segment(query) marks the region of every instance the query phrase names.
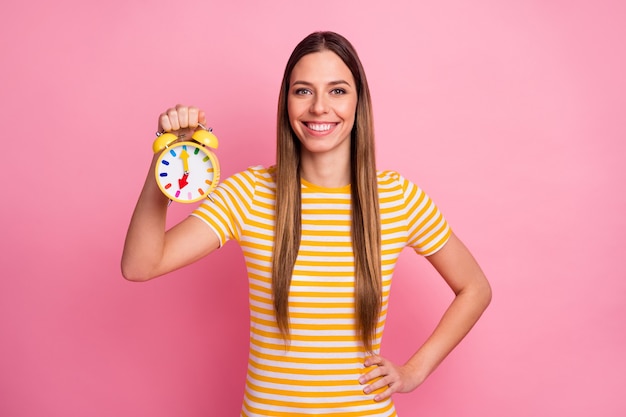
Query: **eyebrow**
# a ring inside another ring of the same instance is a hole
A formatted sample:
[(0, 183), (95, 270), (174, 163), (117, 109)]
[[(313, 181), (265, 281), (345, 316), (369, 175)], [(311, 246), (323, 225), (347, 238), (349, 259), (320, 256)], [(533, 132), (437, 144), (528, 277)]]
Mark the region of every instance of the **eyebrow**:
[[(337, 80), (329, 82), (326, 84), (331, 86), (344, 84), (349, 86), (351, 87), (350, 83), (344, 80)], [(306, 81), (300, 80), (296, 80), (291, 84), (292, 86), (297, 85), (313, 86), (313, 83)]]

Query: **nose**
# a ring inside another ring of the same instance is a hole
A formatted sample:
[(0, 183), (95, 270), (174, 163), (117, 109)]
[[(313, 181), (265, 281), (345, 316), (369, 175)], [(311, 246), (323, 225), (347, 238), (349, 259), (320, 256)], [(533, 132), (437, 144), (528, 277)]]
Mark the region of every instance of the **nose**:
[(313, 114), (324, 114), (328, 112), (328, 104), (326, 98), (322, 95), (314, 95), (312, 101), (310, 111)]

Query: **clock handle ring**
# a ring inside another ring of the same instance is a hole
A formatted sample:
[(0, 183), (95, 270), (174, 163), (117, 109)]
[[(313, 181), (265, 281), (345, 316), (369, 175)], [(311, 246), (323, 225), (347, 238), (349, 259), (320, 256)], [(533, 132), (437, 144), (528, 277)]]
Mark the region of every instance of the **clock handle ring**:
[[(212, 132), (212, 127), (206, 128), (203, 124), (199, 124), (201, 129), (194, 132), (192, 136), (192, 139), (204, 146), (207, 146), (216, 149), (218, 146), (218, 141), (216, 136)], [(172, 143), (181, 138), (169, 132), (157, 131), (156, 134), (157, 137), (153, 143), (153, 152), (157, 153), (162, 151), (171, 145)]]

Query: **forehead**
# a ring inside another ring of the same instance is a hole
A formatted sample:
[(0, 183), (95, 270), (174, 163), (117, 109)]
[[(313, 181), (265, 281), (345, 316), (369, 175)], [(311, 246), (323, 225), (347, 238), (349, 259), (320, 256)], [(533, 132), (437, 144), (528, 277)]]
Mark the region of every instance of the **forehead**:
[(297, 62), (292, 71), (290, 79), (290, 83), (301, 81), (316, 83), (325, 83), (343, 80), (354, 86), (354, 79), (349, 68), (338, 55), (331, 51), (327, 50), (311, 53), (304, 56)]

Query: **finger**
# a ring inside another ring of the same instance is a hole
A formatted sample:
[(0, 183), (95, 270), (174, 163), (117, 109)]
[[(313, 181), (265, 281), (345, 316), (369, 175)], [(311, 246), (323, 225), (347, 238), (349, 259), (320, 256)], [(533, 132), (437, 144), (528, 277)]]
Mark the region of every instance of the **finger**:
[(361, 376), (358, 381), (362, 384), (366, 384), (377, 378), (379, 378), (384, 375), (383, 370), (380, 366), (373, 365), (368, 368), (366, 373), (362, 375)]
[(195, 107), (189, 107), (188, 112), (188, 126), (195, 129), (198, 126), (199, 120), (198, 121), (199, 115), (199, 109)]
[(385, 390), (381, 392), (376, 394), (374, 397), (374, 401), (378, 402), (383, 401), (390, 397), (395, 391), (392, 386), (388, 386)]
[(384, 359), (380, 356), (376, 355), (373, 355), (366, 358), (364, 364), (366, 367), (375, 366), (373, 365), (381, 366), (383, 363)]
[(177, 109), (173, 108), (167, 111), (168, 118), (171, 125), (171, 130), (175, 131), (180, 129), (180, 126)]
[(375, 394), (375, 396), (379, 396), (384, 395), (385, 391), (390, 390), (393, 385), (388, 382), (388, 377), (381, 377), (365, 387), (364, 386), (363, 392), (366, 394)]
[(203, 125), (206, 126), (207, 121), (206, 116), (204, 111), (200, 110), (199, 109), (198, 116), (198, 122)]
[(185, 128), (189, 127), (188, 112), (188, 108), (189, 107), (178, 104), (176, 107), (180, 128)]
[(158, 131), (163, 132), (168, 132), (172, 130), (172, 127), (168, 117), (167, 113), (162, 113), (159, 117), (159, 124)]

